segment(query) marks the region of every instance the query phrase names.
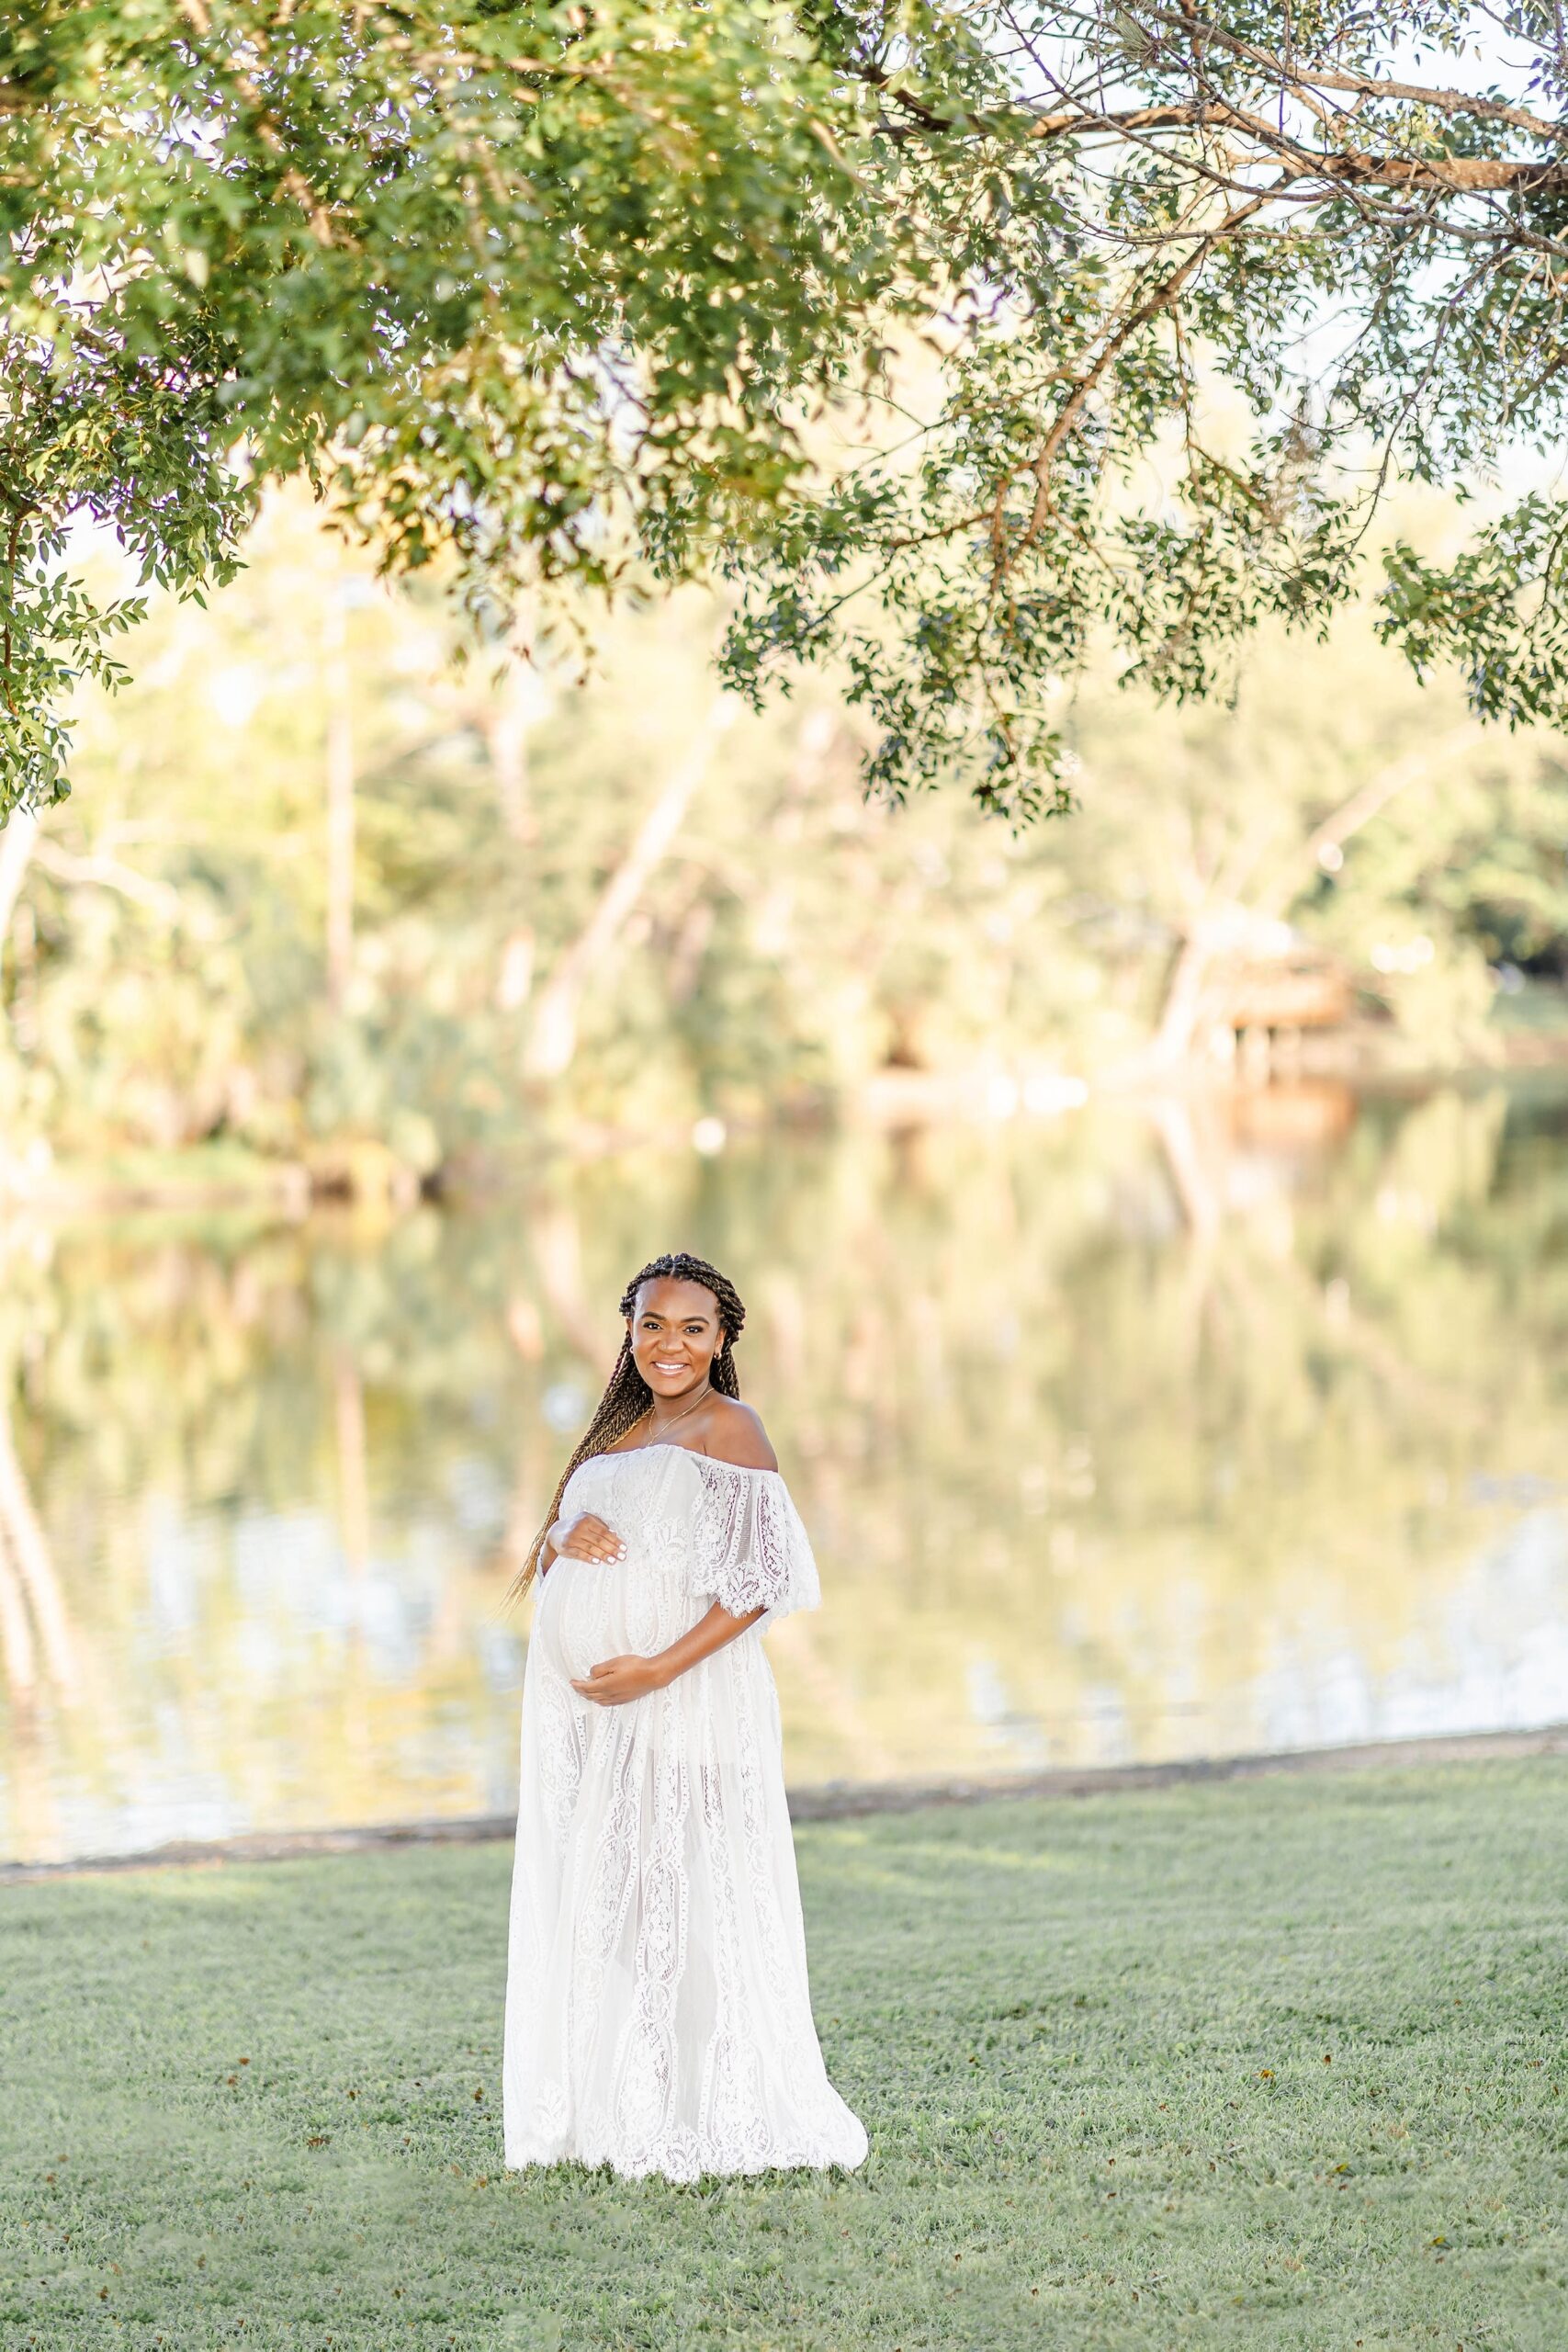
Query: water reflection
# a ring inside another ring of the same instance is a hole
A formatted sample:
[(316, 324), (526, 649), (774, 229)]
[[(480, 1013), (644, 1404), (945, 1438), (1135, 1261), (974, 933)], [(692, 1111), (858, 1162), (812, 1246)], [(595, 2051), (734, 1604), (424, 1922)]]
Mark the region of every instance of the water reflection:
[(12, 1235), (0, 1316), (0, 1851), (46, 1857), (275, 1826), (504, 1809), (512, 1800), (525, 1618), (502, 1611), (502, 1591), (618, 1340), (612, 1308), (627, 1268), (677, 1240), (733, 1268), (752, 1309), (741, 1361), (819, 1545), (830, 1605), (771, 1637), (795, 1781), (1231, 1751), (1568, 1718), (1568, 1483), (1562, 1475), (1568, 1305), (1568, 1102), (1495, 1089), (1394, 1102), (1306, 1090), (1044, 1123), (744, 1144), (717, 1159), (624, 1158), (477, 1212), (423, 1210), (388, 1231), (333, 1218), (268, 1230), (220, 1219)]

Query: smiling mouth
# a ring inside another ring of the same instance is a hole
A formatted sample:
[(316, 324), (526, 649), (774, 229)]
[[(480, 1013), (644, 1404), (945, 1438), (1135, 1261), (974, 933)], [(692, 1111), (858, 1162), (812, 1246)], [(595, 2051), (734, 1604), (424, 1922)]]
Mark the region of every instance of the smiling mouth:
[(680, 1373), (690, 1368), (683, 1363), (671, 1363), (655, 1360), (652, 1368), (659, 1373), (669, 1374)]

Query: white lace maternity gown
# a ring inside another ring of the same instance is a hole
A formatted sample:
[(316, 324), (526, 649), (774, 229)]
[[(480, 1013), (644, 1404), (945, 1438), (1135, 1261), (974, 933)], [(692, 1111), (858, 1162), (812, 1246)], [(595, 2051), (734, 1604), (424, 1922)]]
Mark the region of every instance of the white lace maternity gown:
[[(867, 2151), (864, 2129), (828, 2081), (810, 2008), (802, 1917), (784, 1783), (776, 1692), (761, 1636), (771, 1619), (820, 1600), (812, 1550), (781, 1476), (721, 1463), (671, 1443), (592, 1457), (571, 1476), (560, 1517), (593, 1511), (625, 1541), (626, 1558), (613, 1565), (558, 1557), (540, 1589), (525, 1676), (520, 1805), (512, 1902), (504, 2054), (504, 2150), (507, 2167), (569, 2159), (678, 2180), (782, 2166), (858, 2165)], [(716, 1599), (735, 1614), (765, 1606), (768, 1616), (662, 1690), (619, 1707), (592, 1705), (570, 1687), (604, 1658), (661, 1650), (699, 1621)]]

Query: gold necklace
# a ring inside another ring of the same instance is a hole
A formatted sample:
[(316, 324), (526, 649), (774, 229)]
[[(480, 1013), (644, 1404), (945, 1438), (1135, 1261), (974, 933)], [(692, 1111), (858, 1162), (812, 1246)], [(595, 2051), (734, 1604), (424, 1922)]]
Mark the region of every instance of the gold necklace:
[[(711, 1377), (700, 1396), (680, 1412), (660, 1422), (656, 1414), (652, 1400), (641, 1418), (651, 1418), (656, 1433), (673, 1425), (679, 1420), (696, 1409), (712, 1393)], [(657, 1435), (647, 1442), (650, 1444), (659, 1442)]]

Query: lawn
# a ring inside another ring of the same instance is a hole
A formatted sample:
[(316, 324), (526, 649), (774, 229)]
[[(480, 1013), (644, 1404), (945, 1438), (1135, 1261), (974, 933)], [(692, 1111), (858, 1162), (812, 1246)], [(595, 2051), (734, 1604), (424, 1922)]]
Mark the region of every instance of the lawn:
[(423, 2347), (493, 2352), (746, 2346), (752, 2352), (986, 2352), (1026, 2346), (1334, 2352), (1396, 2346), (1561, 2352), (1568, 2334), (1568, 1762), (1542, 1759), (1264, 1781), (1053, 1803), (1004, 1803), (804, 1827), (797, 1833), (818, 2017), (831, 2072), (869, 2125), (874, 2153), (859, 2176), (629, 2186), (574, 2169), (508, 2177), (500, 2165), (499, 2029), (509, 1849), (457, 1847), (35, 1883), (0, 1894), (0, 2346), (76, 2347)]

